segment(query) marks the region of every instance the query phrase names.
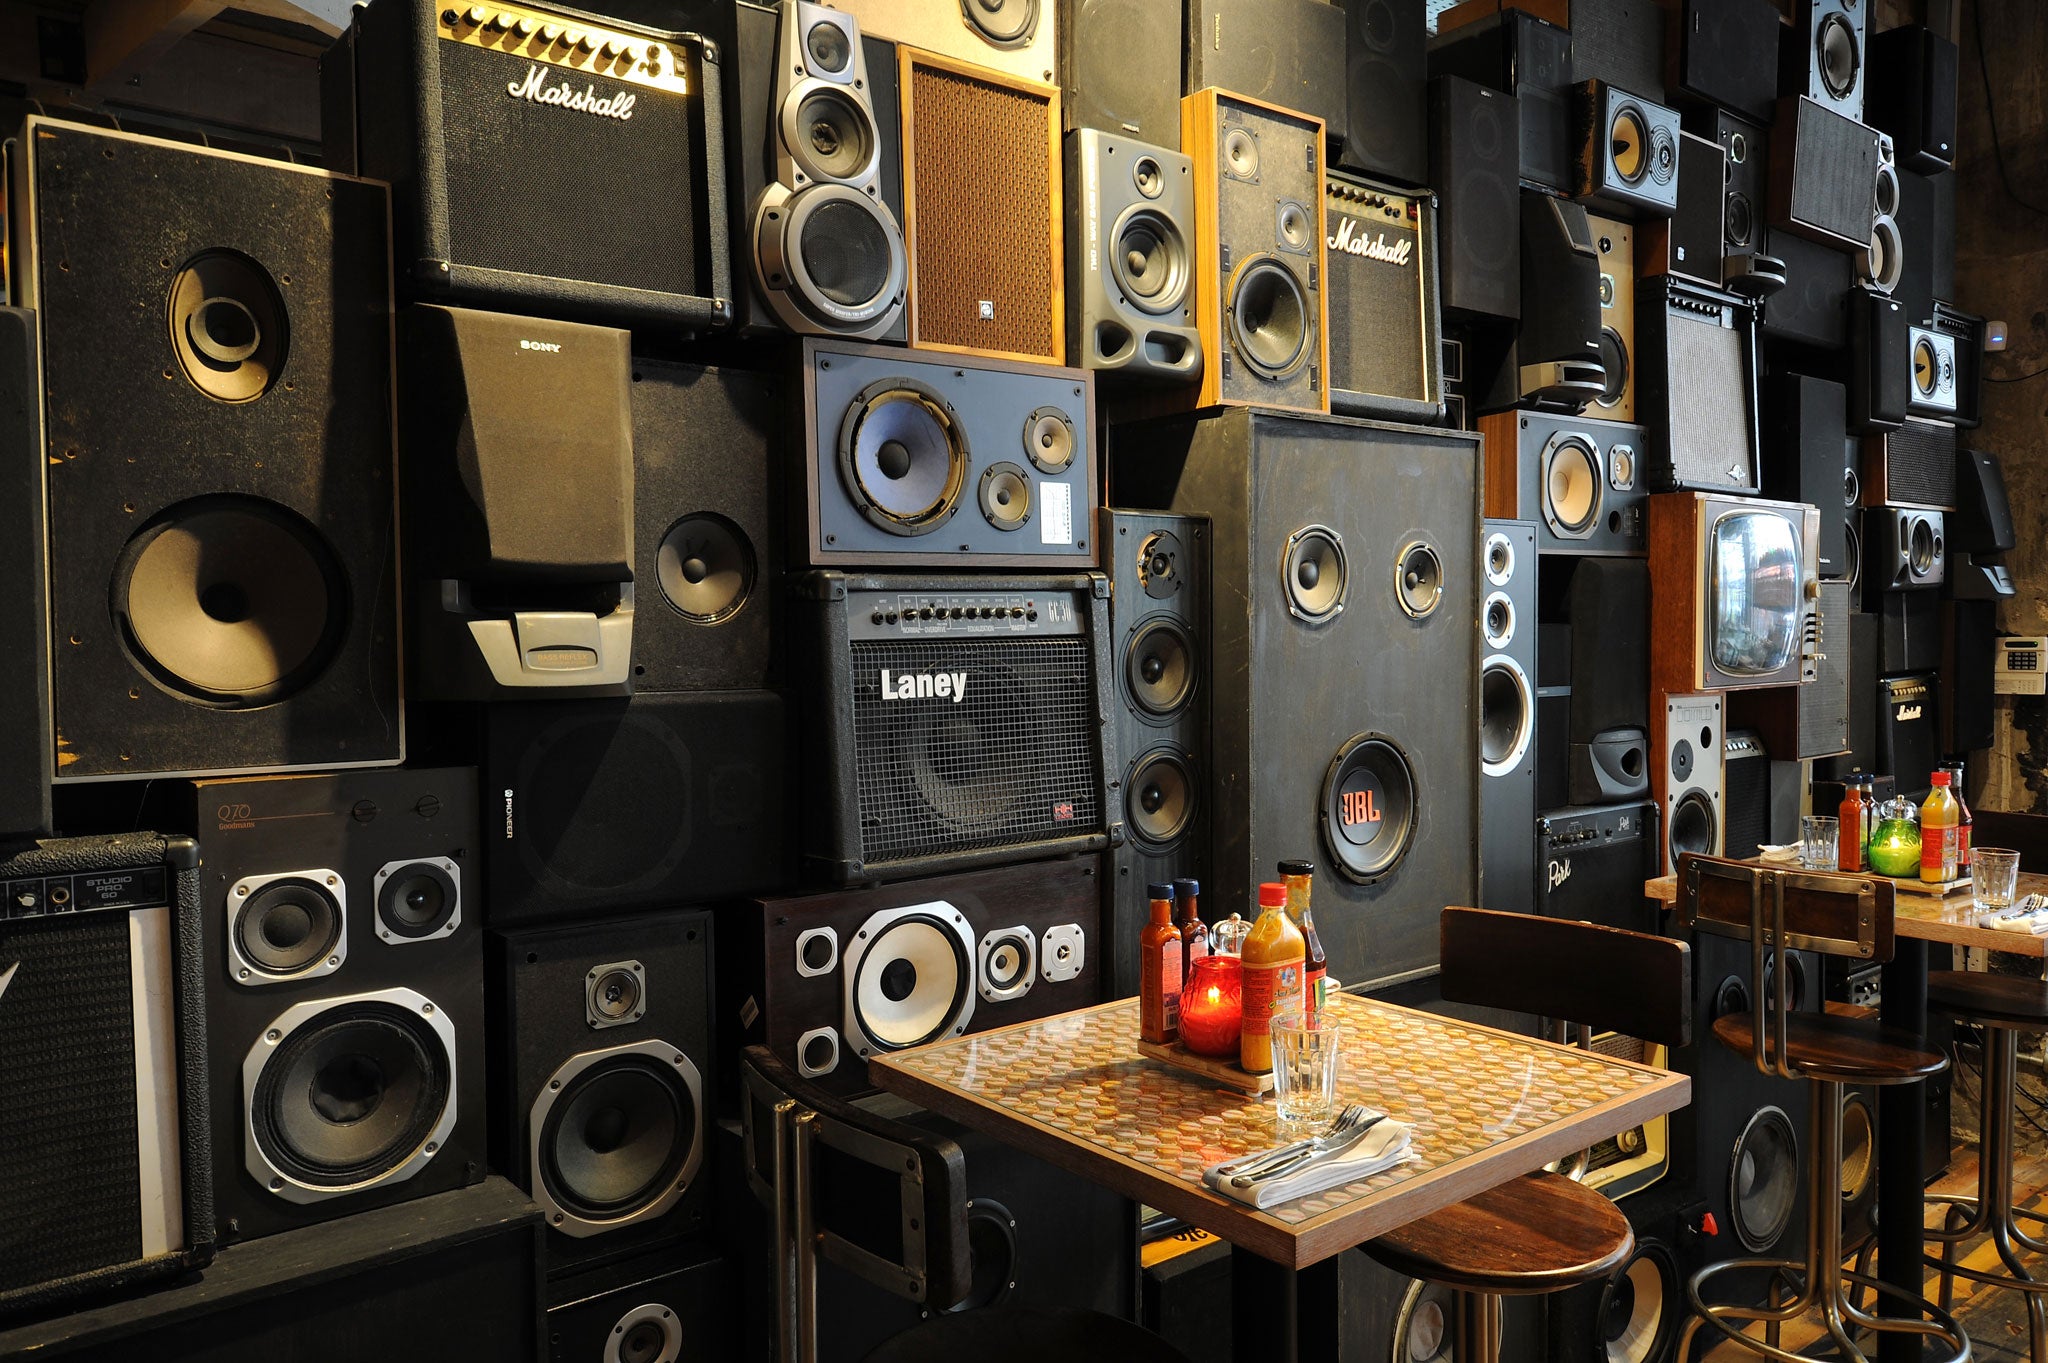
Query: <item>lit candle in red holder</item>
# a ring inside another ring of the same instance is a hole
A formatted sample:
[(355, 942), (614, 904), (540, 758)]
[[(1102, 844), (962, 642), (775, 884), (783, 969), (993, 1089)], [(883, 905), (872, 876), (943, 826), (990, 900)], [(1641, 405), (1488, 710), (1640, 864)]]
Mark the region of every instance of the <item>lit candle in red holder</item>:
[(1238, 1054), (1242, 1013), (1241, 962), (1235, 955), (1212, 955), (1195, 960), (1181, 997), (1180, 1040), (1189, 1051), (1205, 1056), (1234, 1057)]

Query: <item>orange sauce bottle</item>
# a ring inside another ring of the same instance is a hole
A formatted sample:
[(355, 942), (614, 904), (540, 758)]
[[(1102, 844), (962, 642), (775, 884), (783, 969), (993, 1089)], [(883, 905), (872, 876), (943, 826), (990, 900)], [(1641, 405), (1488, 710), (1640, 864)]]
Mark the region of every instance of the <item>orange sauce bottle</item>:
[(1930, 793), (1921, 808), (1921, 862), (1920, 877), (1923, 883), (1939, 883), (1956, 879), (1960, 836), (1960, 808), (1950, 791), (1950, 774), (1945, 770), (1932, 772)]
[(1268, 882), (1259, 887), (1259, 914), (1242, 947), (1242, 1019), (1239, 1064), (1249, 1073), (1269, 1072), (1273, 1066), (1270, 1030), (1272, 1017), (1303, 1011), (1305, 940), (1286, 912), (1286, 888), (1281, 884)]
[(1140, 934), (1140, 992), (1141, 1038), (1148, 1042), (1164, 1044), (1177, 1040), (1180, 998), (1184, 983), (1182, 936), (1173, 919), (1173, 891), (1170, 884), (1149, 884), (1150, 920)]

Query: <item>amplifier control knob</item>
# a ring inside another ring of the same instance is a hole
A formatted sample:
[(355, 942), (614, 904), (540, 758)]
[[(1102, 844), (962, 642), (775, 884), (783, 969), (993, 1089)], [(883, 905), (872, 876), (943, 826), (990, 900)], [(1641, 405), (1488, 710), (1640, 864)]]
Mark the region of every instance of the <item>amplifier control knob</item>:
[(665, 48), (657, 44), (650, 45), (646, 52), (646, 61), (651, 72), (658, 74), (664, 69), (668, 55)]
[(543, 44), (554, 45), (559, 41), (562, 31), (558, 26), (551, 24), (541, 24), (538, 31), (538, 37)]
[(588, 33), (572, 30), (566, 34), (565, 40), (567, 44), (587, 54), (595, 50), (595, 41)]
[(492, 12), (485, 6), (472, 6), (463, 15), (464, 22), (473, 27), (480, 26), (490, 18)]
[(921, 607), (918, 613), (921, 620), (931, 620), (933, 612), (930, 606)]
[(495, 32), (503, 32), (511, 25), (511, 16), (502, 12), (491, 15), (487, 26)]
[(534, 21), (523, 17), (516, 20), (512, 26), (514, 34), (521, 39), (529, 38), (533, 33), (536, 26)]

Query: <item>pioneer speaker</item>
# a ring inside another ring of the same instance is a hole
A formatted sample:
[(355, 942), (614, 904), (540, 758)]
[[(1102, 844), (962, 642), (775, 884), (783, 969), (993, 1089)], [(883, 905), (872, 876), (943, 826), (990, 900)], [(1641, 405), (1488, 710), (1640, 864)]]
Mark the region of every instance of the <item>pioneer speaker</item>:
[(1943, 511), (1917, 508), (1877, 507), (1866, 512), (1863, 576), (1867, 600), (1883, 592), (1939, 586), (1944, 580), (1947, 556)]
[(1889, 506), (1949, 510), (1958, 506), (1956, 467), (1958, 440), (1955, 429), (1945, 423), (1908, 419), (1896, 430), (1862, 440), (1862, 502), (1866, 507)]
[(1853, 263), (1846, 253), (1791, 234), (1773, 231), (1768, 237), (1769, 252), (1783, 260), (1784, 287), (1766, 298), (1762, 305), (1762, 334), (1771, 339), (1793, 342), (1825, 351), (1840, 351), (1849, 344), (1847, 301), (1853, 287)]
[(1722, 151), (1726, 186), (1722, 214), (1722, 282), (1728, 290), (1751, 300), (1766, 297), (1785, 287), (1787, 281), (1785, 263), (1777, 252), (1766, 245), (1766, 225), (1768, 202), (1768, 134), (1765, 127), (1718, 109), (1702, 121)]
[(1067, 354), (1080, 367), (1137, 378), (1192, 382), (1203, 366), (1202, 338), (1195, 324), (1195, 275), (1203, 256), (1196, 229), (1193, 165), (1187, 155), (1085, 127), (1066, 137), (1068, 327)]
[(1632, 226), (1620, 220), (1589, 216), (1588, 224), (1599, 262), (1598, 296), (1600, 307), (1599, 351), (1606, 382), (1600, 394), (1593, 399), (1593, 411), (1600, 417), (1621, 421), (1634, 419), (1634, 362), (1635, 252)]
[(1318, 863), (1317, 922), (1332, 974), (1350, 988), (1429, 968), (1437, 957), (1436, 918), (1444, 904), (1477, 890), (1482, 763), (1478, 695), (1482, 665), (1478, 439), (1465, 433), (1240, 410), (1132, 426), (1115, 434), (1148, 457), (1113, 463), (1116, 497), (1141, 505), (1201, 509), (1211, 515), (1213, 600), (1212, 655), (1248, 664), (1217, 667), (1213, 675), (1210, 776), (1215, 888), (1207, 896), (1213, 917), (1252, 910), (1245, 897), (1281, 857), (1307, 856)]
[(1092, 535), (1097, 493), (1092, 382), (1086, 372), (996, 359), (943, 361), (894, 348), (812, 339), (805, 342), (802, 382), (805, 431), (806, 532), (810, 560), (816, 564), (1092, 567), (1099, 561)]
[(549, 1229), (551, 1270), (701, 1230), (710, 1212), (709, 1113), (714, 1091), (711, 1021), (713, 938), (711, 913), (693, 911), (491, 935), (489, 978), (494, 1021), (490, 1057), (492, 1162), (540, 1205)]
[(1820, 509), (1816, 564), (1821, 579), (1845, 579), (1850, 569), (1844, 519), (1836, 509), (1861, 505), (1861, 485), (1855, 445), (1846, 434), (1846, 390), (1829, 380), (1783, 370), (1770, 376), (1763, 388), (1763, 446), (1771, 455), (1762, 461), (1763, 493), (1778, 500), (1808, 503)]
[(2016, 535), (2001, 459), (1994, 453), (1959, 448), (1956, 458), (1957, 479), (1956, 514), (1947, 521), (1953, 550), (1980, 555), (2003, 553), (2016, 547)]
[(804, 1075), (840, 1092), (869, 1090), (868, 1059), (910, 1046), (1071, 1011), (1100, 1001), (1109, 952), (1101, 934), (1103, 859), (1089, 856), (1021, 864), (856, 890), (759, 902), (756, 923), (762, 949), (734, 969), (753, 970), (760, 1039)]
[(899, 49), (899, 93), (903, 133), (904, 227), (910, 262), (910, 341), (920, 348), (1059, 364), (1065, 360), (1065, 336), (1059, 89), (1036, 78), (1016, 77), (906, 45)]
[(476, 774), (470, 767), (193, 782), (166, 797), (206, 850), (201, 894), (216, 1214), (222, 1240), (253, 1238), (475, 1183), (483, 1177), (485, 1149), (483, 997)]
[(1774, 761), (1761, 736), (1753, 730), (1729, 729), (1724, 742), (1723, 780), (1726, 815), (1723, 834), (1723, 855), (1738, 859), (1755, 858), (1764, 846), (1784, 846), (1797, 843), (1801, 836), (1799, 803), (1802, 795), (1801, 766), (1798, 761)]
[(1317, 209), (1323, 194), (1323, 128), (1315, 118), (1208, 87), (1183, 98), (1182, 144), (1194, 163), (1197, 238), (1205, 244), (1195, 283), (1197, 318), (1206, 353), (1197, 403), (1247, 403), (1317, 412), (1329, 408), (1324, 238)]
[(1645, 496), (1639, 474), (1647, 434), (1642, 426), (1559, 415), (1509, 411), (1479, 419), (1485, 442), (1484, 510), (1489, 517), (1526, 519), (1536, 522), (1539, 553), (1641, 554), (1646, 546)]
[(1958, 55), (1956, 44), (1928, 27), (1904, 25), (1868, 38), (1870, 85), (1865, 101), (1869, 122), (1895, 139), (1902, 167), (1923, 175), (1934, 176), (1948, 169), (1955, 156)]
[(1541, 815), (1536, 823), (1535, 910), (1545, 916), (1591, 922), (1634, 931), (1656, 932), (1660, 913), (1643, 895), (1644, 882), (1658, 874), (1661, 854), (1659, 806), (1656, 802), (1636, 800), (1603, 806), (1553, 809)]
[[(0, 308), (0, 506), (5, 519), (0, 535), (0, 577), (13, 585), (0, 599), (0, 631), (18, 641), (37, 639), (47, 629), (48, 579), (44, 555), (45, 524), (42, 495), (41, 384), (34, 313), (18, 308)], [(14, 719), (0, 730), (0, 837), (12, 839), (51, 831), (50, 682), (46, 668), (21, 659), (0, 685), (0, 708)]]
[(1771, 224), (1820, 243), (1851, 251), (1869, 246), (1876, 199), (1878, 140), (1872, 129), (1809, 98), (1781, 100), (1771, 135), (1770, 170)]
[(48, 618), (17, 640), (36, 649), (19, 666), (49, 673), (54, 730), (41, 735), (43, 771), (59, 780), (117, 779), (176, 773), (395, 763), (402, 756), (395, 587), (387, 196), (381, 186), (280, 163), (31, 118), (12, 157), (16, 301), (35, 310), (42, 372), (42, 498), (47, 521)]
[(493, 928), (612, 912), (644, 905), (740, 897), (780, 889), (792, 874), (785, 851), (785, 713), (781, 696), (759, 690), (640, 695), (630, 700), (490, 706), (481, 716), (482, 785), (490, 812), (483, 844)]
[(1855, 587), (1846, 581), (1824, 581), (1818, 584), (1817, 607), (1799, 644), (1814, 677), (1805, 685), (1731, 691), (1726, 695), (1730, 728), (1755, 729), (1767, 750), (1781, 760), (1802, 761), (1844, 754), (1851, 750), (1851, 615), (1856, 599)]
[(1663, 838), (1658, 874), (1671, 874), (1681, 853), (1720, 855), (1723, 847), (1724, 805), (1722, 798), (1723, 730), (1723, 697), (1713, 693), (1675, 694), (1658, 692), (1651, 697), (1651, 782), (1654, 802), (1660, 814)]
[(1470, 319), (1519, 317), (1520, 302), (1519, 222), (1516, 163), (1520, 109), (1513, 97), (1463, 78), (1449, 77), (1431, 81), (1431, 179), (1440, 189), (1440, 267), (1442, 303), (1449, 315)]
[(1728, 203), (1728, 171), (1725, 149), (1717, 142), (1681, 131), (1677, 198), (1671, 218), (1651, 218), (1645, 223), (1643, 271), (1647, 274), (1670, 274), (1711, 289), (1723, 288), (1725, 220)]
[(736, 1285), (732, 1267), (725, 1259), (704, 1253), (672, 1252), (639, 1255), (617, 1266), (550, 1285), (550, 1296), (567, 1298), (550, 1307), (546, 1316), (552, 1363), (677, 1363), (690, 1356), (727, 1357), (740, 1348), (733, 1336)]
[(1756, 124), (1769, 124), (1777, 92), (1776, 75), (1781, 17), (1771, 0), (1683, 0), (1669, 6), (1670, 41), (1666, 42), (1666, 80), (1672, 98), (1719, 107)]
[(1687, 1320), (1686, 1282), (1717, 1251), (1699, 1227), (1706, 1205), (1687, 1180), (1667, 1178), (1652, 1188), (1618, 1201), (1634, 1233), (1635, 1244), (1622, 1266), (1607, 1280), (1549, 1297), (1549, 1357), (1560, 1363), (1670, 1363)]
[(1900, 793), (1918, 802), (1930, 789), (1930, 775), (1940, 755), (1939, 734), (1938, 676), (1922, 673), (1879, 681), (1876, 720), (1876, 762), (1879, 769), (1895, 775)]
[(1566, 605), (1572, 634), (1569, 799), (1575, 805), (1605, 804), (1644, 797), (1649, 791), (1648, 735), (1650, 580), (1648, 566), (1639, 559), (1588, 559), (1572, 567)]
[[(1524, 182), (1561, 194), (1570, 191), (1573, 173), (1571, 89), (1574, 81), (1573, 35), (1566, 29), (1518, 9), (1508, 9), (1453, 30), (1440, 29), (1428, 52), (1431, 79), (1450, 76), (1474, 81), (1511, 97), (1518, 108), (1503, 151)], [(1452, 186), (1441, 170), (1432, 168), (1432, 180), (1447, 197)]]
[(729, 368), (707, 368), (635, 358), (631, 391), (634, 469), (634, 567), (637, 629), (633, 643), (633, 685), (639, 693), (746, 688), (765, 686), (775, 675), (772, 627), (782, 563), (782, 520), (773, 471), (780, 462), (780, 386), (764, 376)]
[(1820, 513), (1812, 506), (1740, 496), (1692, 492), (1661, 494), (1649, 499), (1651, 595), (1651, 684), (1662, 691), (1722, 690), (1802, 684), (1813, 680), (1813, 662), (1808, 649), (1818, 581), (1814, 563)]
[(0, 1198), (9, 1227), (7, 1256), (0, 1263), (0, 1316), (65, 1309), (82, 1300), (188, 1272), (211, 1260), (214, 1241), (205, 992), (200, 935), (199, 848), (189, 839), (142, 833), (44, 841), (1, 862), (9, 911), (0, 933), (8, 1007), (0, 1017), (0, 1096), (9, 1115), (11, 1172)]
[[(662, 31), (560, 9), (528, 6), (450, 7), (383, 0), (358, 12), (346, 36), (321, 64), (327, 164), (391, 183), (400, 277), (413, 298), (634, 325), (702, 332), (732, 321), (721, 62), (715, 45), (696, 34)], [(507, 168), (507, 148), (549, 168), (546, 192)]]
[[(793, 331), (865, 338), (901, 337), (908, 269), (901, 223), (900, 144), (896, 127), (884, 129), (880, 115), (893, 112), (896, 72), (872, 70), (858, 25), (851, 15), (804, 0), (783, 0), (773, 20), (752, 5), (736, 9), (741, 66), (735, 157), (735, 237), (748, 264), (746, 328), (772, 320)], [(885, 97), (879, 109), (873, 93), (880, 87)]]
[(1850, 120), (1862, 120), (1865, 102), (1867, 6), (1855, 0), (1793, 0), (1791, 25), (1781, 31), (1779, 88), (1785, 95), (1802, 97)]
[(1127, 997), (1138, 990), (1137, 937), (1150, 912), (1146, 886), (1186, 878), (1210, 880), (1208, 807), (1210, 658), (1209, 651), (1209, 524), (1205, 517), (1103, 510), (1100, 536), (1110, 583), (1111, 662), (1115, 670), (1115, 750), (1123, 765), (1120, 782), (1125, 839), (1111, 860), (1112, 881), (1106, 888), (1108, 947), (1103, 964), (1110, 997)]
[(1107, 848), (1125, 836), (1117, 785), (1123, 768), (1113, 745), (1108, 580), (1102, 576), (855, 576), (821, 571), (795, 581), (791, 609), (802, 676), (812, 691), (805, 708), (819, 807), (803, 822), (803, 860), (834, 884), (854, 884)]
[[(1192, 95), (1211, 87), (1321, 122), (1332, 144), (1346, 141), (1350, 96), (1347, 90), (1347, 22), (1343, 6), (1321, 0), (1188, 0), (1185, 12), (1184, 94)], [(1193, 143), (1184, 140), (1183, 148), (1196, 155)]]
[[(1574, 196), (1611, 212), (1639, 217), (1670, 216), (1677, 206), (1680, 153), (1678, 112), (1600, 80), (1584, 80), (1573, 87)], [(1647, 0), (1635, 0), (1647, 8)]]
[(1049, 0), (999, 0), (931, 5), (905, 0), (852, 0), (843, 7), (866, 32), (938, 55), (953, 64), (970, 65), (1022, 81), (1048, 84), (1056, 79), (1056, 59), (1061, 48), (1057, 6)]
[(1603, 362), (1601, 261), (1584, 206), (1527, 189), (1521, 194), (1522, 289), (1521, 324), (1515, 339), (1518, 396), (1534, 405), (1575, 411), (1606, 394), (1607, 377)]
[(1537, 573), (1536, 528), (1529, 522), (1491, 521), (1484, 522), (1480, 703), (1482, 790), (1480, 905), (1511, 912), (1529, 912), (1534, 881), (1533, 845), (1537, 755)]
[(1644, 469), (1650, 487), (1662, 491), (1695, 489), (1720, 493), (1756, 491), (1759, 486), (1758, 364), (1753, 310), (1734, 295), (1692, 286), (1670, 275), (1644, 280), (1637, 296), (1638, 410), (1647, 429), (1663, 433), (1662, 441), (1652, 441)]
[(631, 685), (634, 488), (629, 336), (625, 330), (420, 304), (404, 315), (407, 538), (414, 690), (432, 699), (490, 699), (542, 693), (556, 697), (626, 694)]
[(1407, 192), (1332, 170), (1325, 179), (1323, 206), (1327, 265), (1330, 408), (1342, 414), (1435, 424), (1444, 414), (1436, 197), (1428, 192)]
[(1065, 130), (1092, 129), (1177, 151), (1180, 126), (1182, 3), (1178, 0), (1061, 0), (1058, 28), (1058, 70)]
[(1426, 6), (1418, 0), (1344, 0), (1347, 111), (1335, 164), (1348, 171), (1418, 185), (1428, 181), (1428, 126), (1426, 121), (1427, 33)]

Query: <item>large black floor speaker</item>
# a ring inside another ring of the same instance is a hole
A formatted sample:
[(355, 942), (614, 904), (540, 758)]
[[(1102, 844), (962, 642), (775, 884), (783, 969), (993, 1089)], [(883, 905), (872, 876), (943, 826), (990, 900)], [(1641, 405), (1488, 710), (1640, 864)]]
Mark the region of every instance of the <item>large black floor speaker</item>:
[(1483, 565), (1485, 597), (1481, 609), (1484, 652), (1480, 680), (1482, 798), (1480, 906), (1513, 912), (1531, 911), (1536, 890), (1535, 840), (1537, 800), (1537, 560), (1535, 527), (1529, 522), (1489, 520), (1484, 523)]
[(708, 1253), (670, 1252), (644, 1255), (608, 1269), (585, 1274), (556, 1285), (551, 1294), (560, 1302), (549, 1309), (545, 1320), (550, 1363), (681, 1363), (685, 1360), (740, 1357), (732, 1266), (727, 1259)]
[(1254, 909), (1245, 897), (1283, 858), (1308, 857), (1317, 863), (1316, 917), (1332, 978), (1355, 987), (1431, 968), (1437, 962), (1438, 912), (1478, 890), (1480, 619), (1479, 441), (1468, 433), (1253, 411), (1141, 424), (1121, 430), (1114, 494), (1135, 504), (1203, 509), (1212, 517), (1213, 653), (1234, 663), (1214, 670), (1211, 777), (1216, 889), (1209, 897), (1211, 916)]
[(51, 674), (55, 734), (44, 737), (47, 772), (60, 781), (396, 763), (402, 757), (395, 576), (388, 196), (384, 186), (292, 165), (36, 118), (25, 123), (11, 163), (17, 300), (36, 311), (42, 359), (48, 622), (18, 637), (19, 665)]

